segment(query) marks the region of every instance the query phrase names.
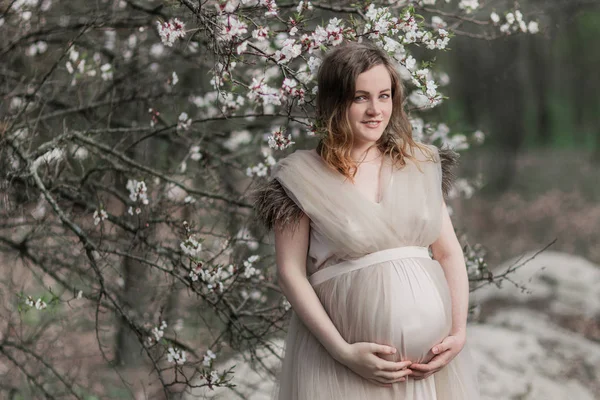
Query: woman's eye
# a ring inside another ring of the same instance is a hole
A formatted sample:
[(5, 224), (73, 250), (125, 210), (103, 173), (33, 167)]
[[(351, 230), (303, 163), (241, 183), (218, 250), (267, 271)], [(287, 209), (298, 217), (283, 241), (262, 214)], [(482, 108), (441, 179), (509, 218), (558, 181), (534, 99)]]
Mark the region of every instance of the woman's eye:
[[(355, 101), (359, 101), (367, 97), (363, 96), (358, 96), (354, 98)], [(390, 95), (388, 94), (383, 94), (379, 97), (382, 97), (382, 95), (384, 99), (386, 99), (390, 98)]]

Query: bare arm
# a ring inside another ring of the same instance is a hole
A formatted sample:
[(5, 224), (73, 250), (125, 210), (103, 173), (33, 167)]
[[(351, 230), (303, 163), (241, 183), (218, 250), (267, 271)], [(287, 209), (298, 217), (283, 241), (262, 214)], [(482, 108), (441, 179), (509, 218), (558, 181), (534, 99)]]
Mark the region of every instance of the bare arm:
[(276, 259), (279, 285), (298, 316), (317, 339), (326, 349), (334, 359), (341, 362), (348, 349), (348, 343), (344, 340), (326, 312), (306, 276), (306, 265), (309, 241), (310, 221), (305, 214), (299, 223), (298, 230), (275, 228), (275, 241)]
[(441, 233), (439, 237), (431, 246), (434, 259), (440, 263), (443, 269), (450, 291), (452, 303), (452, 322), (451, 335), (464, 336), (466, 333), (466, 327), (468, 311), (469, 286), (466, 266), (462, 249), (454, 231), (453, 225), (449, 215), (445, 201), (444, 200), (442, 214), (442, 224)]

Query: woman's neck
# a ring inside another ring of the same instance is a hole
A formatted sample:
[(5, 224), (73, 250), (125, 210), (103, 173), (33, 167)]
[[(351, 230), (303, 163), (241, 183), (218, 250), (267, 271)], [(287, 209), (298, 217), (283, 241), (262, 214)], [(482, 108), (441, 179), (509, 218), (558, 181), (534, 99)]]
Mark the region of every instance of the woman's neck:
[(351, 150), (351, 158), (356, 162), (367, 162), (375, 160), (379, 158), (383, 153), (378, 149), (376, 145), (371, 144), (366, 146), (356, 147)]

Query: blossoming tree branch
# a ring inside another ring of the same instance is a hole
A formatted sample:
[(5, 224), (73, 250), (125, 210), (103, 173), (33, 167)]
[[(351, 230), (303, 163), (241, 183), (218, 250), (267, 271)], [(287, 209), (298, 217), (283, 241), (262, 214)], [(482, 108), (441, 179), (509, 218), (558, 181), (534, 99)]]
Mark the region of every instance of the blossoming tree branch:
[[(240, 351), (253, 355), (259, 369), (264, 351), (278, 355), (270, 340), (284, 328), (289, 306), (277, 288), (269, 238), (253, 219), (246, 190), (296, 145), (316, 141), (323, 131), (314, 122), (315, 75), (325, 51), (345, 41), (372, 40), (394, 58), (409, 91), (407, 106), (416, 140), (450, 146), (459, 152), (484, 142), (484, 132), (452, 132), (447, 123), (433, 119), (431, 111), (448, 100), (442, 91), (451, 78), (432, 61), (437, 53), (451, 50), (453, 37), (460, 34), (476, 40), (490, 40), (508, 35), (538, 33), (538, 23), (520, 8), (496, 9), (493, 2), (483, 4), (475, 0), (433, 0), (361, 3), (279, 2), (272, 0), (224, 1), (167, 1), (103, 0), (98, 3), (49, 0), (18, 0), (2, 4), (0, 14), (3, 103), (0, 124), (1, 201), (2, 222), (0, 230), (2, 316), (0, 326), (0, 359), (7, 369), (0, 380), (0, 398), (18, 392), (29, 398), (74, 398), (105, 397), (110, 386), (159, 398), (196, 387), (235, 386), (235, 370), (218, 368), (217, 364)], [(487, 270), (482, 247), (464, 242), (470, 277), (474, 285), (502, 281), (506, 276), (494, 276)], [(452, 196), (471, 196), (481, 183), (457, 178)]]

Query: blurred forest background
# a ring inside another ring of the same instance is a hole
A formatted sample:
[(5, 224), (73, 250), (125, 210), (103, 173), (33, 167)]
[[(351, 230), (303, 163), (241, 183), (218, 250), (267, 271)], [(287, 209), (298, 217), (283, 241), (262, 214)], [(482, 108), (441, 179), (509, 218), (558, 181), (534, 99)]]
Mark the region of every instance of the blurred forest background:
[(541, 34), (502, 38), (489, 41), (456, 36), (451, 51), (437, 58), (452, 78), (447, 90), (450, 100), (439, 108), (440, 117), (458, 131), (480, 129), (488, 134), (485, 145), (469, 150), (461, 159), (461, 176), (472, 176), (480, 172), (484, 174), (486, 186), (474, 197), (455, 205), (457, 216), (453, 222), (489, 248), (489, 261), (493, 264), (534, 248), (540, 248), (557, 238), (552, 249), (583, 256), (600, 264), (600, 129), (600, 47), (593, 45), (600, 34), (600, 1), (528, 1), (545, 12), (541, 19), (544, 28)]

